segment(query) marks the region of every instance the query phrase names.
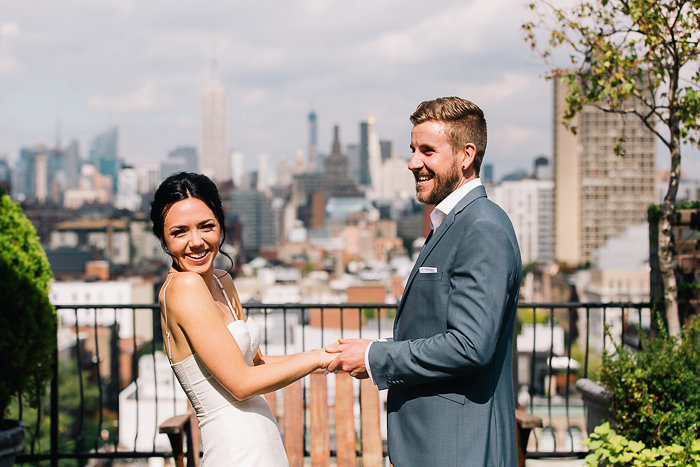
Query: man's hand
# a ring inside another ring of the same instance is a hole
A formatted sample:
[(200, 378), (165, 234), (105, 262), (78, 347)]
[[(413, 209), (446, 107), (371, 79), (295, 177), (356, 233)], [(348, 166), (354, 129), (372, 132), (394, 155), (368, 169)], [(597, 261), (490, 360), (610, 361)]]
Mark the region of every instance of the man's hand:
[(374, 341), (367, 339), (339, 339), (337, 343), (326, 346), (325, 351), (333, 353), (340, 353), (330, 364), (327, 369), (329, 372), (346, 371), (352, 376), (358, 379), (363, 379), (368, 378), (368, 373), (365, 364), (365, 354), (367, 346)]

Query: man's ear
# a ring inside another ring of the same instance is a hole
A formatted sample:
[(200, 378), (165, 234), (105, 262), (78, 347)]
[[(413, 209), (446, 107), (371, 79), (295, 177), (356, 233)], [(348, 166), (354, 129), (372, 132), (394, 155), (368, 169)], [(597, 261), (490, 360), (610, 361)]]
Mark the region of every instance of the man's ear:
[(475, 159), (476, 153), (476, 146), (472, 143), (467, 143), (463, 148), (460, 155), (462, 160), (461, 161), (462, 170), (465, 170), (471, 167)]

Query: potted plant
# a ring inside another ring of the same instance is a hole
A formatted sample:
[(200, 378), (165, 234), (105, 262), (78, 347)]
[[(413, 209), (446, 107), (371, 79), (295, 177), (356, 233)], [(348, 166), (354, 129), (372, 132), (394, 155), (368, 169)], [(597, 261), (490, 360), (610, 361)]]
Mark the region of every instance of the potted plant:
[(32, 405), (37, 405), (52, 374), (52, 364), (56, 348), (56, 311), (49, 301), (48, 290), (52, 275), (49, 264), (32, 224), (24, 214), (20, 206), (16, 203), (0, 187), (0, 301), (0, 415), (0, 467), (13, 464), (15, 455), (21, 451), (25, 428), (21, 421), (6, 419), (8, 408), (13, 399), (20, 395)]
[(680, 339), (670, 336), (661, 321), (656, 337), (643, 336), (641, 351), (634, 351), (616, 345), (615, 352), (604, 351), (600, 373), (600, 382), (609, 395), (610, 401), (606, 414), (607, 421), (597, 428), (586, 443), (591, 450), (589, 465), (698, 465), (696, 461), (700, 453), (700, 315), (696, 315), (682, 328)]
[(583, 403), (586, 408), (586, 429), (589, 436), (592, 434), (595, 428), (608, 419), (608, 413), (611, 401), (611, 395), (607, 388), (600, 383), (588, 378), (581, 378), (576, 381), (575, 386), (578, 391), (581, 395)]

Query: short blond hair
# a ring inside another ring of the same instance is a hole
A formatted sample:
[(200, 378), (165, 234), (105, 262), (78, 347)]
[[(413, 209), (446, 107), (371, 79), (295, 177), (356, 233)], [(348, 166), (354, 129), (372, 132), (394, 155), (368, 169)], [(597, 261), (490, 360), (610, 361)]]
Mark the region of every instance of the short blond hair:
[(442, 97), (432, 100), (421, 102), (411, 116), (410, 120), (414, 126), (424, 122), (433, 120), (448, 123), (447, 137), (454, 151), (461, 151), (467, 143), (473, 143), (477, 149), (473, 166), (478, 177), (485, 152), (487, 141), (487, 127), (483, 111), (471, 101), (457, 97)]

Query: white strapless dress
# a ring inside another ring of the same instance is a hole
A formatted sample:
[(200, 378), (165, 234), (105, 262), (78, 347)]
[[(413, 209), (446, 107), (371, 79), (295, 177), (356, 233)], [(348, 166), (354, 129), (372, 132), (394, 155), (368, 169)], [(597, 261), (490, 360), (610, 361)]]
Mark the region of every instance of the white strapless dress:
[[(276, 421), (264, 397), (259, 395), (243, 401), (238, 401), (216, 380), (202, 363), (195, 353), (184, 360), (171, 366), (194, 408), (199, 422), (203, 446), (203, 458), (202, 467), (251, 466), (249, 467), (288, 466), (288, 461)], [(252, 319), (246, 321), (238, 320), (229, 323), (227, 327), (235, 339), (248, 365), (253, 367), (253, 360), (258, 351), (260, 340), (260, 331)]]

